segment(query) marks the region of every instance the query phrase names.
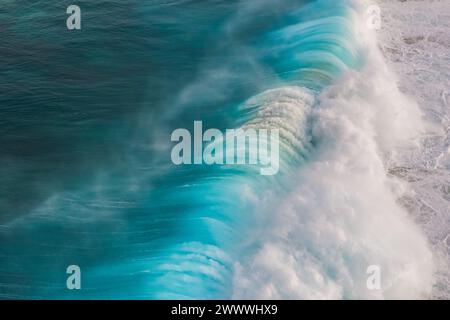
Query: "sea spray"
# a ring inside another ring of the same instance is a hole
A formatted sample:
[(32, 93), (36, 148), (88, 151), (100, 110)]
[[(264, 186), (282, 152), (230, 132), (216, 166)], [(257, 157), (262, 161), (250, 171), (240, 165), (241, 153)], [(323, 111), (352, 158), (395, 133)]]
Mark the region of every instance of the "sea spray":
[[(415, 142), (423, 127), (417, 106), (401, 94), (396, 86), (394, 77), (384, 63), (373, 36), (361, 19), (365, 6), (356, 6), (358, 11), (352, 15), (358, 35), (358, 41), (365, 58), (364, 66), (358, 71), (347, 72), (332, 85), (321, 92), (312, 112), (312, 135), (315, 147), (311, 152), (310, 161), (299, 168), (292, 178), (291, 190), (287, 195), (274, 199), (272, 205), (265, 204), (258, 212), (267, 219), (262, 231), (247, 243), (247, 251), (236, 265), (234, 298), (288, 299), (338, 299), (377, 298), (381, 299), (416, 298), (425, 298), (429, 296), (433, 282), (433, 258), (425, 237), (397, 201), (404, 184), (399, 190), (398, 182), (387, 176), (385, 164), (388, 157), (395, 157), (395, 149), (418, 146)], [(367, 287), (367, 269), (375, 265), (380, 271), (380, 289)]]

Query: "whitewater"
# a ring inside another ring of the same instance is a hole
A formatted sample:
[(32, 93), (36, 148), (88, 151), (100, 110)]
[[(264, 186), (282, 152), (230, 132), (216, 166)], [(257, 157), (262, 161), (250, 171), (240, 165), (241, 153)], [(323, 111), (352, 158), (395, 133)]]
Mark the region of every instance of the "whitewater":
[[(47, 193), (17, 216), (10, 213), (12, 200), (4, 200), (0, 209), (6, 212), (0, 222), (0, 298), (259, 299), (414, 299), (449, 298), (449, 159), (448, 122), (449, 116), (448, 23), (435, 28), (436, 20), (449, 22), (446, 1), (432, 1), (433, 14), (421, 14), (421, 2), (342, 0), (290, 1), (263, 0), (259, 1), (214, 1), (208, 7), (186, 1), (149, 3), (128, 1), (134, 12), (123, 23), (143, 28), (130, 39), (137, 42), (122, 56), (114, 57), (114, 50), (96, 52), (108, 62), (130, 61), (130, 73), (137, 72), (147, 53), (155, 59), (134, 83), (146, 83), (138, 95), (126, 79), (116, 78), (124, 97), (133, 97), (138, 108), (123, 114), (127, 121), (105, 117), (112, 101), (100, 101), (100, 128), (121, 127), (104, 139), (112, 142), (111, 147), (86, 149), (90, 163), (103, 159), (104, 164), (78, 174), (77, 179), (53, 184)], [(170, 133), (177, 128), (188, 128), (198, 119), (211, 128), (280, 129), (280, 170), (275, 176), (260, 176), (260, 166), (176, 166), (170, 162)], [(65, 265), (79, 264), (83, 273), (83, 289), (78, 292), (65, 290)], [(23, 169), (20, 162), (5, 160), (6, 166), (0, 171), (11, 185)], [(381, 271), (381, 288), (373, 291), (367, 287), (368, 267), (377, 266)], [(381, 30), (370, 29), (368, 8), (374, 4), (381, 7)], [(79, 97), (109, 96), (114, 85), (108, 81), (103, 89), (88, 91)], [(72, 92), (62, 94), (34, 96), (37, 100), (58, 101)], [(96, 130), (73, 128), (82, 137), (100, 137)], [(11, 58), (9, 68), (20, 70), (24, 65)], [(103, 59), (88, 60), (102, 67)], [(105, 41), (109, 50), (117, 46)], [(104, 30), (104, 22), (98, 24), (98, 30)], [(109, 159), (97, 158), (96, 151)], [(426, 40), (433, 46), (420, 46)]]

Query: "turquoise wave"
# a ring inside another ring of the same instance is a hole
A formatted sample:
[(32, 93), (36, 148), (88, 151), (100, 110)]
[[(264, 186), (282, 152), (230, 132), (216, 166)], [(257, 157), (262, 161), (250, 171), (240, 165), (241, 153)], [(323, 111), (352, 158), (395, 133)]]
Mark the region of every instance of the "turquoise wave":
[[(267, 197), (275, 199), (289, 188), (292, 172), (314, 154), (314, 137), (309, 128), (309, 118), (317, 94), (346, 70), (359, 68), (362, 62), (356, 42), (350, 1), (231, 1), (129, 1), (79, 2), (82, 12), (82, 30), (74, 32), (65, 31), (65, 3), (41, 1), (26, 5), (20, 2), (8, 2), (0, 17), (4, 27), (0, 64), (6, 75), (0, 82), (0, 120), (2, 131), (0, 224), (0, 298), (39, 298), (214, 299), (231, 297), (234, 262), (242, 253), (246, 238), (258, 230), (258, 210)], [(257, 166), (195, 165), (175, 166), (170, 160), (170, 133), (177, 128), (192, 129), (194, 120), (202, 120), (205, 127), (218, 129), (256, 127), (280, 129), (280, 172), (274, 176), (260, 176)], [(79, 265), (82, 271), (82, 290), (66, 290), (66, 266)]]

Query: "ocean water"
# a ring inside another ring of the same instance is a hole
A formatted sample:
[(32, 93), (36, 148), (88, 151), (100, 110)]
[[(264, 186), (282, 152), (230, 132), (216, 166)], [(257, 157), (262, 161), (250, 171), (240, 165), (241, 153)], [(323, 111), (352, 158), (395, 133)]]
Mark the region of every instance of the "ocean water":
[[(119, 298), (131, 299), (302, 298), (426, 298), (433, 289), (435, 269), (432, 250), (425, 235), (398, 200), (408, 187), (388, 174), (387, 165), (404, 152), (419, 149), (418, 137), (427, 129), (418, 106), (398, 89), (396, 79), (379, 50), (374, 32), (366, 25), (366, 1), (335, 0), (173, 1), (152, 0), (78, 1), (82, 15), (82, 30), (70, 31), (65, 26), (67, 1), (4, 1), (0, 15), (0, 298), (66, 299)], [(174, 165), (170, 159), (172, 131), (178, 128), (192, 129), (194, 121), (201, 120), (204, 127), (221, 129), (255, 127), (280, 129), (280, 171), (275, 176), (261, 176), (257, 166)], [(82, 290), (66, 289), (66, 267), (78, 264), (82, 273)], [(382, 269), (382, 290), (369, 290), (366, 285), (368, 266), (377, 265)]]

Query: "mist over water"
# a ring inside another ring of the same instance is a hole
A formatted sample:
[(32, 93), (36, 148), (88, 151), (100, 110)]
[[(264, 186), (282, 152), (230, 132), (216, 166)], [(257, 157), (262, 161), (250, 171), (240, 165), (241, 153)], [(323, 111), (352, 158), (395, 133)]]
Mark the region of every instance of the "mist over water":
[[(432, 257), (425, 238), (396, 201), (406, 187), (386, 175), (385, 163), (400, 149), (412, 147), (423, 126), (418, 109), (396, 89), (395, 79), (380, 56), (373, 35), (363, 21), (364, 9), (350, 1), (186, 1), (132, 1), (78, 2), (83, 14), (82, 30), (73, 33), (65, 29), (67, 3), (9, 1), (0, 15), (1, 33), (0, 67), (4, 76), (0, 78), (0, 298), (15, 298), (416, 298), (425, 297), (431, 291), (433, 268)], [(192, 129), (195, 120), (201, 120), (206, 128), (280, 128), (280, 172), (274, 176), (260, 176), (258, 166), (175, 166), (170, 159), (170, 133), (177, 128)], [(366, 288), (366, 268), (378, 264), (383, 271), (383, 290), (371, 291)], [(75, 263), (82, 269), (82, 291), (66, 289), (66, 267)]]

